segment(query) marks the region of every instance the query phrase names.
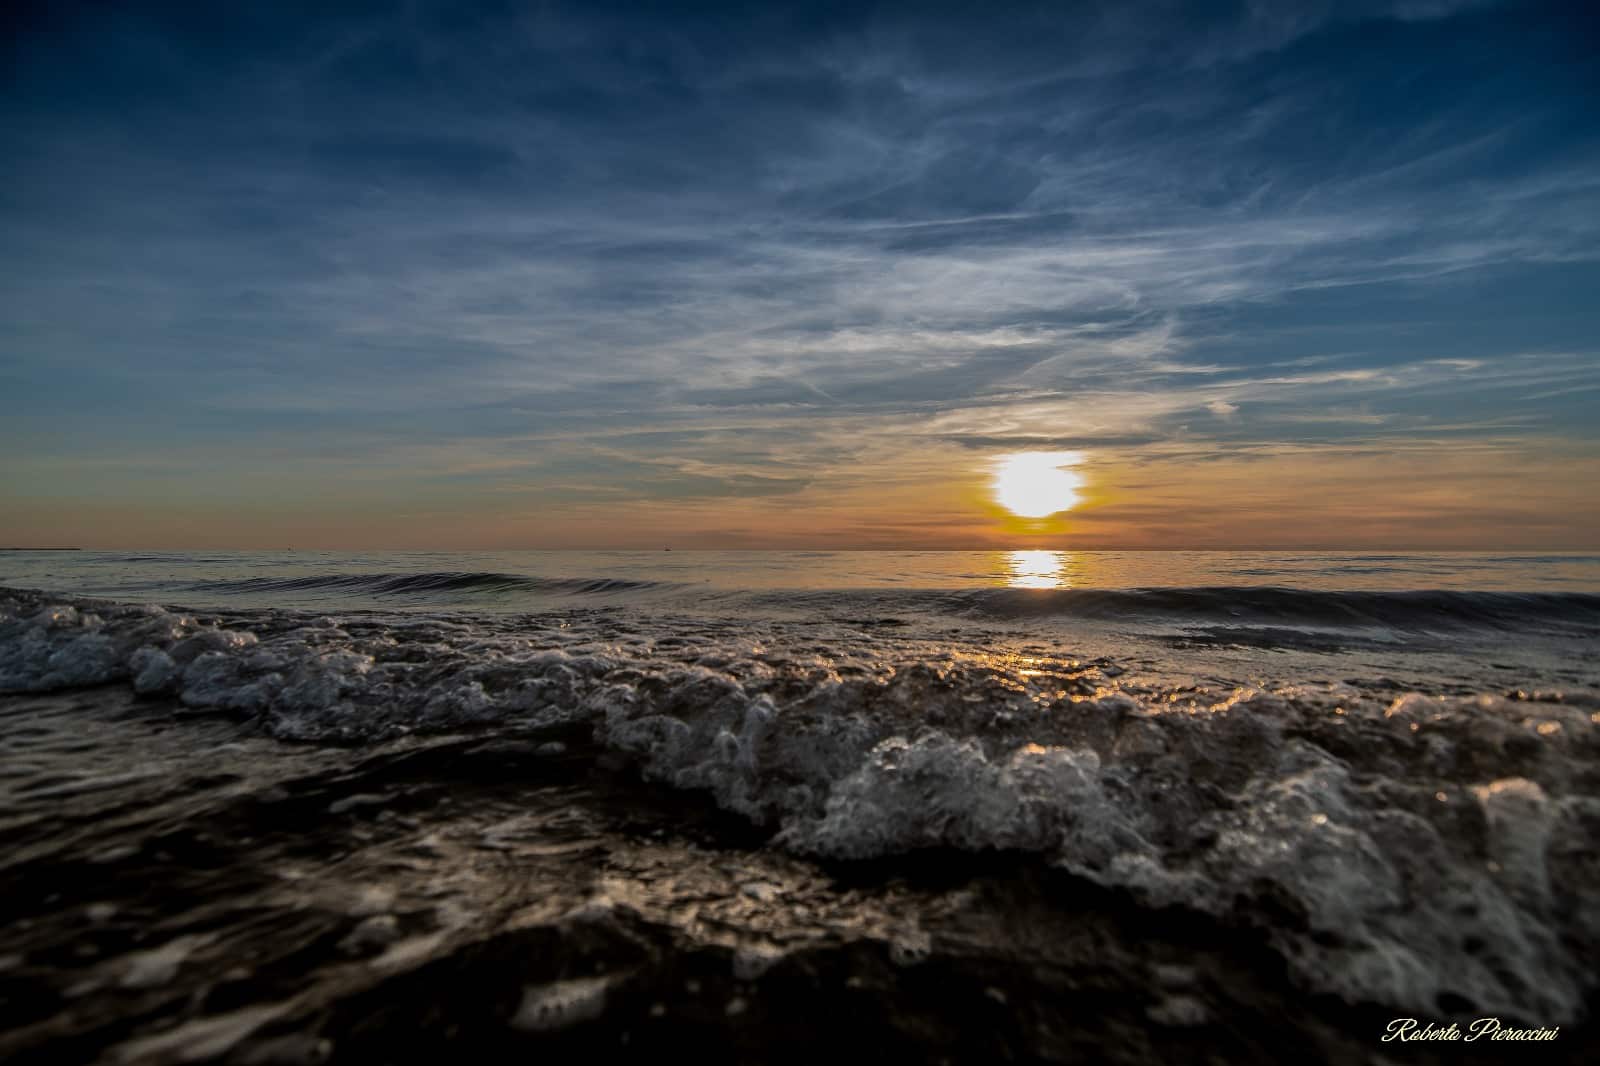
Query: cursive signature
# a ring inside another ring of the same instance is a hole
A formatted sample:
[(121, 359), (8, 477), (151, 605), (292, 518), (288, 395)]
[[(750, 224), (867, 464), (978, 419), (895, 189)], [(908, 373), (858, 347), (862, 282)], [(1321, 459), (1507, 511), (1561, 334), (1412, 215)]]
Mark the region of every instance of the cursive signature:
[(1381, 1041), (1452, 1041), (1473, 1042), (1480, 1039), (1522, 1041), (1551, 1041), (1557, 1039), (1560, 1027), (1520, 1028), (1504, 1025), (1498, 1017), (1483, 1017), (1468, 1023), (1464, 1031), (1456, 1022), (1445, 1026), (1434, 1022), (1423, 1022), (1415, 1018), (1397, 1018), (1388, 1023)]

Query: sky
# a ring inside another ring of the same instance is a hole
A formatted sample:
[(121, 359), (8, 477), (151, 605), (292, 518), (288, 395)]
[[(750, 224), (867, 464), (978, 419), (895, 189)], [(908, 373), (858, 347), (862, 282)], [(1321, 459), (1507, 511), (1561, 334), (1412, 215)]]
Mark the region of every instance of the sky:
[[(0, 544), (183, 548), (1080, 548), (1595, 549), (1600, 537), (1600, 23), (1586, 5), (1426, 0), (1324, 3), (771, 4), (279, 3), (13, 5), (0, 51)], [(1028, 453), (1054, 453), (1078, 488), (1070, 510), (1028, 518), (997, 503), (995, 472)]]

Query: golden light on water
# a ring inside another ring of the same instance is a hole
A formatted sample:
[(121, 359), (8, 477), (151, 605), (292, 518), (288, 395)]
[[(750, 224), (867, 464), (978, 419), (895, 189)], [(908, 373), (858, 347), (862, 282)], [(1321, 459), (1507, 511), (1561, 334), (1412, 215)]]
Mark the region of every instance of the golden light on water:
[(998, 504), (1018, 517), (1041, 518), (1071, 509), (1078, 501), (1083, 478), (1072, 469), (1082, 460), (1081, 454), (1074, 452), (1024, 452), (1004, 456), (996, 465), (993, 483), (994, 498)]
[(1007, 552), (1007, 565), (1006, 582), (1009, 587), (1049, 589), (1070, 587), (1070, 582), (1066, 575), (1067, 553), (1047, 550), (1028, 550)]

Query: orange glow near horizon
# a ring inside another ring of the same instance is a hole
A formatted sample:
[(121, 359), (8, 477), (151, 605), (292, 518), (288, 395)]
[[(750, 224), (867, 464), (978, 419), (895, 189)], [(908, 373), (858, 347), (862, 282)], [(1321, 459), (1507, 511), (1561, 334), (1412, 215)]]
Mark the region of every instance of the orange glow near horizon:
[(1082, 454), (1074, 452), (1024, 452), (1003, 456), (996, 465), (993, 480), (994, 497), (997, 503), (1015, 516), (1025, 518), (1042, 518), (1072, 509), (1079, 501), (1079, 491), (1083, 485), (1083, 477), (1071, 469), (1082, 461)]
[[(648, 480), (574, 482), (559, 489), (456, 486), (444, 478), (423, 494), (411, 480), (420, 469), (438, 469), (410, 456), (374, 474), (353, 459), (299, 469), (219, 481), (200, 471), (166, 481), (168, 496), (118, 494), (116, 466), (94, 474), (95, 498), (55, 498), (43, 490), (0, 492), (0, 529), (10, 543), (105, 549), (209, 548), (247, 550), (660, 550), (977, 550), (1004, 553), (1014, 550), (1464, 550), (1595, 551), (1600, 522), (1600, 452), (1560, 451), (1551, 439), (1527, 446), (1426, 440), (1330, 453), (1319, 446), (1224, 449), (1197, 461), (1194, 446), (1150, 445), (1135, 455), (1107, 448), (1063, 456), (1063, 470), (1021, 447), (979, 454), (965, 445), (868, 439), (852, 462), (809, 466), (812, 480), (781, 493), (747, 493), (696, 480), (682, 496), (659, 494)], [(1042, 465), (1045, 485), (1071, 490), (1041, 504), (1029, 486)], [(1067, 503), (1072, 509), (1039, 517), (1023, 515)]]

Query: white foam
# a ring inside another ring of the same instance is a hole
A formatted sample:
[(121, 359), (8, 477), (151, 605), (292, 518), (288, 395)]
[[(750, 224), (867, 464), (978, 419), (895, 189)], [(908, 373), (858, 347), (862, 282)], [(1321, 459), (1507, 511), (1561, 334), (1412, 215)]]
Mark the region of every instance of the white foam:
[(523, 1031), (538, 1032), (557, 1030), (597, 1018), (603, 1013), (608, 990), (613, 982), (612, 977), (577, 978), (524, 987), (521, 1002), (509, 1022), (512, 1027)]
[[(1373, 695), (1345, 682), (1207, 683), (1030, 645), (1026, 634), (868, 633), (858, 627), (777, 620), (731, 624), (603, 613), (527, 619), (352, 616), (334, 619), (267, 611), (224, 625), (152, 609), (57, 604), (0, 595), (0, 689), (31, 692), (118, 680), (192, 708), (228, 713), (284, 739), (364, 741), (420, 730), (589, 728), (597, 746), (632, 760), (650, 779), (709, 794), (722, 806), (772, 830), (779, 845), (804, 853), (853, 860), (928, 848), (1035, 851), (1056, 865), (1157, 906), (1178, 905), (1260, 926), (1306, 988), (1426, 1012), (1453, 996), (1482, 1012), (1559, 1021), (1576, 1017), (1595, 982), (1586, 951), (1600, 946), (1600, 916), (1581, 856), (1594, 850), (1600, 800), (1585, 790), (1596, 733), (1593, 706), (1576, 697), (1537, 708), (1492, 693)], [(1181, 1003), (1162, 1015), (1178, 1025), (1193, 1015)]]

